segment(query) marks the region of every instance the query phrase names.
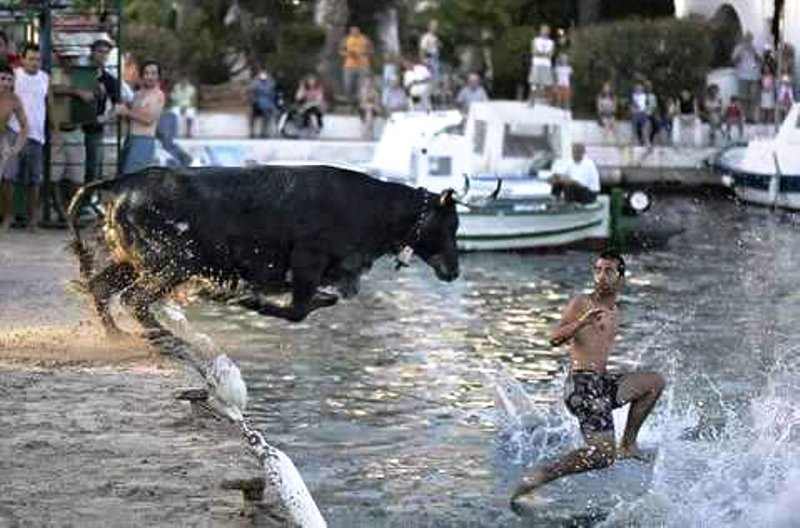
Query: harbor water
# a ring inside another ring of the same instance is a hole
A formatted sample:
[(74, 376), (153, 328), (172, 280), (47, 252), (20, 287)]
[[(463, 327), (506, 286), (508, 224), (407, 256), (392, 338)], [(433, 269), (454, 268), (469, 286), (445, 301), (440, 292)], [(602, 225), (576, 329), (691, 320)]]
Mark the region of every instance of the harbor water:
[[(364, 278), (359, 296), (313, 314), (304, 323), (292, 324), (213, 304), (198, 304), (187, 310), (188, 319), (239, 364), (250, 391), (249, 416), (273, 444), (293, 458), (328, 523), (332, 526), (698, 526), (800, 526), (795, 510), (800, 491), (800, 360), (798, 349), (800, 305), (800, 216), (741, 206), (727, 198), (661, 196), (654, 212), (687, 228), (665, 248), (628, 254), (629, 275), (620, 300), (621, 327), (611, 364), (612, 370), (655, 369), (667, 377), (667, 390), (640, 434), (642, 447), (658, 450), (651, 477), (642, 490), (631, 494), (613, 468), (597, 472), (586, 481), (599, 507), (565, 510), (555, 502), (538, 521), (515, 515), (508, 507), (508, 494), (525, 468), (581, 444), (577, 424), (560, 401), (567, 366), (563, 350), (548, 345), (547, 334), (571, 294), (589, 289), (593, 253), (574, 251), (540, 254), (469, 254), (462, 256), (462, 277), (454, 283), (440, 283), (423, 263), (396, 272), (389, 260), (380, 261)], [(532, 399), (535, 412), (520, 423), (495, 408), (491, 372), (500, 363), (521, 382)], [(614, 419), (624, 424), (624, 408)]]

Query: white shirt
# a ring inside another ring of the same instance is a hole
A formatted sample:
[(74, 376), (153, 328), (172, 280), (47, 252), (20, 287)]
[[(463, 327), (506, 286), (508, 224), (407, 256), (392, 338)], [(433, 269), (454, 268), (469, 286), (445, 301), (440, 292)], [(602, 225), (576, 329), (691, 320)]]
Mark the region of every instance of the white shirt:
[(558, 65), (554, 68), (558, 86), (566, 87), (570, 87), (570, 78), (573, 71), (572, 67), (568, 65)]
[(435, 57), (439, 57), (439, 40), (437, 35), (430, 32), (426, 32), (420, 40), (419, 47), (423, 54), (428, 55)]
[[(20, 99), (27, 118), (29, 127), (28, 138), (44, 145), (45, 139), (46, 100), (49, 86), (49, 75), (41, 70), (32, 75), (27, 73), (21, 68), (15, 68), (15, 81), (14, 90)], [(14, 115), (9, 122), (9, 127), (16, 132), (20, 132), (20, 126)]]
[(557, 163), (553, 169), (553, 173), (563, 175), (579, 183), (594, 193), (600, 193), (600, 178), (598, 170), (594, 162), (585, 154), (580, 163), (576, 163), (570, 157), (569, 161)]
[[(551, 60), (554, 50), (554, 41), (548, 37), (542, 37), (538, 36), (533, 40), (533, 44), (532, 46), (534, 54), (532, 62), (534, 66), (551, 66)], [(544, 56), (538, 56), (540, 55), (546, 55)]]

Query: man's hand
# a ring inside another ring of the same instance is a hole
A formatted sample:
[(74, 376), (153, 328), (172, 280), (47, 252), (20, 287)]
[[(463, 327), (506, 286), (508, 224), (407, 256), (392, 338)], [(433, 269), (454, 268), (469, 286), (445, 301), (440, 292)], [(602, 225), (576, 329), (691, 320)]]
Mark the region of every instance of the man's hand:
[(89, 103), (93, 101), (95, 95), (90, 91), (77, 89), (74, 91), (74, 95), (85, 103)]

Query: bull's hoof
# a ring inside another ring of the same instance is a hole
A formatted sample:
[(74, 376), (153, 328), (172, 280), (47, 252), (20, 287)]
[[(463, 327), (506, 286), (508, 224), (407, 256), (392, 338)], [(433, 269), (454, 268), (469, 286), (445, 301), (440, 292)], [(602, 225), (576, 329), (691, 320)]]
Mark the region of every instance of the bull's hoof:
[(329, 307), (334, 305), (338, 302), (339, 298), (337, 295), (325, 292), (317, 292), (314, 297), (313, 301), (314, 307)]

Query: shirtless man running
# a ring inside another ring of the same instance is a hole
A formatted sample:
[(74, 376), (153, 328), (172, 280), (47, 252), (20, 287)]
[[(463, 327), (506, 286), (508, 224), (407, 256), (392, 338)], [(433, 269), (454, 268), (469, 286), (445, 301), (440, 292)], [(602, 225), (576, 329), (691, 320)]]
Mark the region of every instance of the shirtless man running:
[[(610, 374), (605, 370), (617, 331), (618, 313), (616, 302), (617, 293), (623, 282), (625, 263), (621, 256), (612, 252), (604, 252), (595, 261), (593, 274), (594, 290), (590, 295), (581, 294), (572, 298), (564, 310), (560, 321), (551, 333), (551, 343), (557, 346), (570, 341), (571, 372), (566, 384), (565, 403), (570, 412), (577, 418), (587, 446), (568, 453), (560, 459), (537, 467), (523, 477), (522, 482), (514, 491), (511, 498), (512, 508), (518, 498), (550, 481), (568, 475), (607, 467), (613, 464), (615, 457), (630, 457), (646, 460), (637, 445), (637, 435), (641, 426), (654, 407), (665, 386), (664, 378), (656, 372), (642, 372), (623, 374)], [(618, 449), (616, 447), (612, 409), (631, 403), (623, 438)]]
[[(2, 181), (2, 188), (0, 192), (0, 214), (2, 218), (0, 225), (0, 232), (6, 231), (10, 226), (14, 218), (13, 203), (14, 182), (6, 176), (7, 165), (17, 157), (26, 144), (28, 132), (28, 123), (21, 100), (14, 91), (15, 78), (13, 69), (4, 63), (0, 62), (0, 181)], [(8, 126), (9, 121), (13, 114), (21, 125), (19, 134), (14, 133)]]

